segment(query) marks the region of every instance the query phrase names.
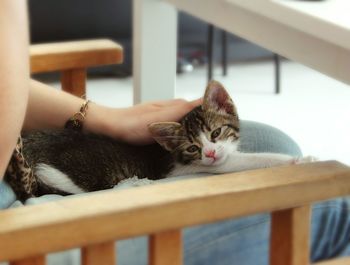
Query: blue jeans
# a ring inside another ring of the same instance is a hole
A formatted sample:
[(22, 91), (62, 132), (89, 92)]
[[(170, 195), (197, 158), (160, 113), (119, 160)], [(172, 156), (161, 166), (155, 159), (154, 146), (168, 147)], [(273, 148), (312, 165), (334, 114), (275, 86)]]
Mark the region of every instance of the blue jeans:
[[(270, 223), (270, 215), (266, 213), (212, 224), (186, 228), (183, 232), (185, 265), (230, 265), (234, 264), (247, 265), (268, 265)], [(350, 255), (350, 198), (340, 198), (334, 200), (318, 203), (313, 207), (311, 236), (312, 240), (311, 261), (317, 261), (337, 256)], [(287, 136), (277, 129), (257, 123), (243, 121), (241, 132), (241, 149), (245, 152), (271, 152), (284, 153), (300, 157), (301, 152), (297, 145)], [(147, 237), (139, 237), (126, 240), (118, 241), (116, 248), (118, 249), (118, 264), (127, 265), (147, 265)], [(78, 249), (68, 252), (49, 255), (49, 265), (64, 264), (78, 264), (80, 258)], [(8, 206), (13, 199), (12, 191), (0, 183), (0, 206)]]

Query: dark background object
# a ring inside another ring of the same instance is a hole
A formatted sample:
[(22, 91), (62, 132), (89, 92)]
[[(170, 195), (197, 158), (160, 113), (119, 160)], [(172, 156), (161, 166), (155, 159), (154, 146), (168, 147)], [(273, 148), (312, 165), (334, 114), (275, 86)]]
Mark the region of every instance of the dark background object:
[[(107, 74), (122, 76), (131, 74), (132, 64), (132, 1), (128, 0), (73, 0), (30, 0), (29, 6), (31, 25), (31, 39), (33, 43), (95, 38), (111, 38), (123, 45), (125, 52), (125, 61), (123, 65), (103, 68), (98, 70), (94, 70), (94, 73)], [(206, 52), (207, 44), (207, 23), (201, 21), (184, 13), (179, 13), (179, 47), (178, 52), (179, 58), (185, 61), (202, 64), (207, 62)], [(231, 34), (227, 34), (227, 58), (228, 62), (268, 58), (272, 58), (273, 54), (268, 51), (239, 38)], [(220, 62), (221, 54), (221, 38), (220, 34), (215, 34), (213, 42), (218, 45), (213, 45), (213, 62)]]

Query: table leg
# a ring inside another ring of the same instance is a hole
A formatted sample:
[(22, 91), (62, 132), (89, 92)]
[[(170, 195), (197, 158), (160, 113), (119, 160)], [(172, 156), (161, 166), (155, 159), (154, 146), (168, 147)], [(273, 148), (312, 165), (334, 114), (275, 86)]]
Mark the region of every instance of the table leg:
[(214, 50), (214, 31), (215, 29), (213, 25), (209, 23), (208, 27), (208, 31), (207, 48), (207, 53), (208, 67), (207, 80), (208, 82), (212, 80), (213, 76), (213, 72)]
[(133, 0), (133, 73), (134, 85), (134, 104), (152, 100), (167, 99), (174, 98), (175, 94), (176, 78), (177, 42), (177, 10), (172, 6), (157, 0)]
[(278, 54), (274, 54), (274, 59), (275, 75), (275, 94), (280, 94), (280, 67), (281, 69), (280, 62), (280, 56)]

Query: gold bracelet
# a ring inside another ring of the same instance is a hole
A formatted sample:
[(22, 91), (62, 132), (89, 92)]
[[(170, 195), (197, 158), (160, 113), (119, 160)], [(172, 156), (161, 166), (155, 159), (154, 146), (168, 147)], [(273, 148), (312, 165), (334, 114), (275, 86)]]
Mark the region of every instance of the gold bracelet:
[(75, 130), (80, 131), (83, 129), (83, 123), (86, 117), (89, 103), (90, 103), (90, 100), (86, 100), (81, 106), (79, 112), (76, 113), (66, 122), (65, 127), (67, 129), (71, 129)]

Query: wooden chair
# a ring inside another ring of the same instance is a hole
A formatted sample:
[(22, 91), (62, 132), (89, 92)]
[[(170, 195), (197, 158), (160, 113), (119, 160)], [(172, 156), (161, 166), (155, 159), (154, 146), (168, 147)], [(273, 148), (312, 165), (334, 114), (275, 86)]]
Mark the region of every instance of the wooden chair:
[[(0, 261), (10, 260), (12, 265), (45, 265), (45, 254), (77, 247), (82, 248), (82, 265), (115, 265), (116, 254), (114, 250), (115, 240), (149, 234), (149, 265), (159, 265), (182, 264), (182, 248), (181, 229), (189, 226), (214, 222), (230, 218), (272, 211), (271, 248), (270, 255), (271, 265), (309, 265), (310, 204), (314, 202), (350, 194), (350, 168), (335, 161), (328, 161), (300, 165), (279, 167), (186, 180), (147, 186), (118, 191), (109, 191), (94, 193), (85, 196), (56, 201), (39, 205), (8, 209), (0, 212)], [(122, 57), (120, 47), (105, 41), (108, 47), (106, 52), (103, 48), (97, 51), (92, 46), (88, 49), (79, 50), (79, 45), (60, 44), (62, 49), (56, 52), (47, 46), (32, 47), (32, 72), (63, 70), (63, 87), (79, 95), (84, 83), (86, 67), (106, 63), (119, 63)], [(350, 258), (318, 263), (318, 265), (331, 265), (350, 264)], [(45, 55), (45, 50), (50, 52)]]

